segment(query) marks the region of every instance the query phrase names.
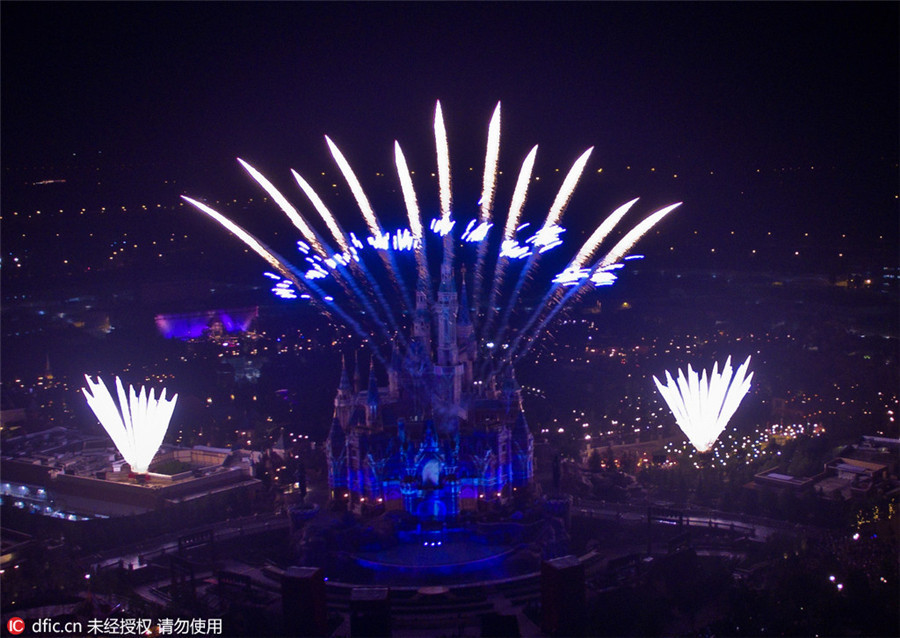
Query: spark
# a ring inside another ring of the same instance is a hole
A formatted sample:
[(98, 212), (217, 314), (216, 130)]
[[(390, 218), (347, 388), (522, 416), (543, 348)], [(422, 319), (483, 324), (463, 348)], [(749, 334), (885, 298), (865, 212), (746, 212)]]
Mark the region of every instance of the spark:
[(698, 451), (702, 453), (712, 449), (719, 435), (727, 425), (743, 398), (748, 392), (753, 374), (745, 377), (750, 361), (750, 357), (733, 373), (730, 355), (719, 373), (717, 362), (708, 377), (705, 369), (700, 377), (688, 364), (687, 375), (679, 369), (677, 383), (666, 370), (666, 386), (654, 376), (654, 382), (673, 413), (679, 426)]
[(240, 239), (284, 276), (291, 280), (298, 288), (303, 287), (284, 262), (252, 235), (210, 207), (189, 197), (182, 195), (183, 199), (216, 221)]
[[(474, 277), (474, 297), (476, 301), (480, 299), (483, 282), (483, 270), (488, 247), (487, 243), (482, 241), (491, 225), (493, 201), (497, 175), (497, 168), (499, 156), (500, 139), (501, 105), (498, 101), (489, 125), (483, 179), (482, 196), (480, 200), (481, 222), (478, 228), (468, 241), (474, 241), (481, 242), (478, 249)], [(477, 324), (479, 317), (476, 306), (476, 312), (474, 318)]]
[(489, 229), (494, 225), (484, 221), (476, 225), (476, 220), (472, 219), (468, 225), (461, 238), (463, 241), (473, 243), (482, 242), (487, 236)]

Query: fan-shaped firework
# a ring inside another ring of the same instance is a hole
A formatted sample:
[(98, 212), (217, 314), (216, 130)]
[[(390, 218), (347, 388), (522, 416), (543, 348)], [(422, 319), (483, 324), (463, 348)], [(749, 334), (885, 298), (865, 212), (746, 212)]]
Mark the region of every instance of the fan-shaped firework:
[(94, 383), (89, 376), (85, 375), (88, 387), (82, 389), (90, 407), (112, 439), (117, 448), (134, 472), (146, 473), (165, 436), (177, 398), (177, 394), (167, 401), (165, 388), (157, 400), (154, 389), (147, 396), (146, 389), (142, 387), (138, 395), (130, 385), (127, 396), (120, 379), (115, 377), (119, 405), (117, 406), (104, 382), (98, 376), (98, 382)]
[(720, 374), (717, 362), (708, 378), (705, 369), (701, 377), (688, 365), (686, 377), (683, 371), (679, 369), (677, 384), (667, 370), (666, 375), (667, 382), (665, 386), (654, 376), (654, 382), (673, 413), (679, 426), (699, 452), (707, 452), (712, 449), (719, 435), (724, 429), (749, 389), (753, 373), (745, 377), (750, 361), (750, 357), (740, 366), (734, 376), (729, 355)]
[[(435, 302), (434, 282), (456, 277), (468, 259), (474, 297), (461, 299), (462, 304), (475, 310), (471, 318), (482, 364), (479, 374), (485, 382), (526, 354), (549, 322), (573, 299), (589, 287), (611, 285), (621, 260), (639, 238), (681, 203), (661, 208), (628, 231), (602, 258), (594, 259), (602, 244), (637, 199), (620, 206), (600, 224), (561, 272), (556, 273), (543, 297), (530, 313), (511, 321), (514, 314), (524, 311), (517, 302), (534, 275), (543, 254), (560, 246), (565, 229), (559, 224), (593, 149), (583, 152), (568, 171), (543, 222), (538, 226), (519, 222), (527, 197), (537, 150), (536, 145), (523, 161), (508, 209), (502, 234), (492, 233), (500, 140), (500, 104), (496, 107), (489, 126), (482, 191), (475, 214), (464, 228), (454, 220), (449, 148), (440, 103), (436, 105), (434, 122), (440, 214), (424, 225), (409, 166), (399, 143), (395, 141), (394, 156), (409, 226), (392, 232), (384, 230), (348, 160), (333, 141), (326, 136), (327, 145), (366, 223), (369, 235), (362, 239), (345, 231), (308, 181), (292, 169), (293, 176), (325, 227), (317, 230), (270, 181), (242, 159), (241, 165), (278, 205), (303, 237), (298, 243), (305, 266), (299, 267), (206, 204), (186, 196), (182, 198), (224, 226), (269, 263), (277, 273), (265, 273), (275, 281), (273, 292), (284, 299), (306, 298), (328, 315), (335, 315), (370, 346), (375, 356), (385, 363), (379, 349), (395, 339), (405, 346), (403, 325), (410, 323), (421, 306), (418, 297), (421, 292), (429, 309)], [(416, 285), (409, 286), (400, 266), (409, 251), (414, 255)], [(441, 277), (431, 276), (429, 248), (441, 250)], [(506, 276), (520, 259), (524, 261), (513, 284), (506, 286)], [(466, 245), (478, 243), (477, 251), (467, 257)], [(429, 236), (439, 238), (430, 248)]]

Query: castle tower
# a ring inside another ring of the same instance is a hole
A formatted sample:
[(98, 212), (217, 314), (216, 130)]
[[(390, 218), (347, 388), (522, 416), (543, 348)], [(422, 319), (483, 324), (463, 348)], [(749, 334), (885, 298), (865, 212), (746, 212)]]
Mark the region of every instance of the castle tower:
[(400, 398), (400, 375), (402, 368), (402, 358), (396, 335), (392, 341), (392, 349), (389, 367), (388, 371), (389, 395), (391, 399), (396, 400)]
[(426, 285), (423, 280), (419, 280), (416, 293), (416, 305), (414, 318), (413, 337), (420, 345), (429, 358), (431, 357), (431, 319), (428, 304)]
[(366, 426), (372, 430), (379, 425), (379, 416), (380, 396), (374, 369), (374, 356), (370, 363), (368, 389), (366, 397)]
[(457, 324), (457, 344), (459, 361), (463, 366), (463, 386), (467, 392), (472, 386), (474, 379), (474, 364), (477, 352), (477, 345), (474, 333), (474, 327), (470, 317), (469, 302), (466, 285), (465, 267), (462, 271), (461, 299)]
[(340, 381), (334, 402), (334, 418), (338, 423), (340, 427), (345, 429), (348, 427), (350, 418), (353, 408), (353, 390), (350, 384), (345, 355), (343, 359)]
[(443, 264), (442, 269), (442, 278), (438, 293), (435, 316), (437, 323), (437, 364), (434, 369), (436, 393), (443, 410), (453, 413), (459, 404), (462, 392), (463, 365), (459, 363), (457, 336), (458, 298), (452, 272), (449, 264)]
[(458, 361), (457, 331), (458, 299), (452, 272), (447, 264), (442, 269), (442, 279), (438, 293), (437, 310), (438, 332), (437, 355), (437, 362), (439, 366), (454, 366)]

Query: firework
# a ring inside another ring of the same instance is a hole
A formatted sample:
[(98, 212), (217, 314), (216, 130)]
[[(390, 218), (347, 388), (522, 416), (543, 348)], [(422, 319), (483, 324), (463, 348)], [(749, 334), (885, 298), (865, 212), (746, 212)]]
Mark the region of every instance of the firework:
[(89, 376), (85, 375), (88, 388), (81, 388), (89, 405), (125, 460), (135, 473), (146, 473), (165, 436), (177, 398), (177, 394), (167, 401), (165, 388), (157, 400), (154, 389), (147, 394), (146, 389), (142, 387), (139, 394), (129, 385), (127, 396), (120, 378), (115, 379), (118, 398), (118, 407), (102, 379), (94, 383)]
[(750, 361), (750, 356), (733, 375), (730, 355), (719, 373), (717, 362), (708, 377), (705, 369), (700, 377), (688, 364), (687, 375), (679, 369), (677, 383), (667, 371), (666, 376), (667, 384), (663, 385), (654, 375), (656, 386), (673, 413), (679, 426), (700, 453), (711, 451), (719, 435), (723, 431), (749, 389), (753, 373), (745, 377)]
[[(430, 310), (435, 298), (434, 282), (457, 277), (466, 264), (472, 266), (474, 296), (459, 303), (475, 310), (471, 317), (482, 362), (481, 373), (485, 381), (526, 354), (556, 315), (587, 290), (613, 283), (629, 249), (648, 231), (679, 204), (668, 205), (627, 230), (610, 251), (597, 258), (603, 244), (638, 200), (633, 198), (604, 219), (561, 272), (550, 274), (551, 285), (540, 303), (520, 322), (511, 321), (521, 313), (519, 300), (524, 290), (538, 280), (540, 256), (565, 244), (566, 230), (560, 223), (594, 148), (590, 147), (575, 160), (559, 187), (541, 225), (521, 221), (534, 169), (537, 145), (524, 157), (503, 223), (493, 223), (500, 143), (500, 103), (495, 108), (488, 130), (481, 198), (459, 225), (454, 217), (449, 146), (441, 105), (435, 104), (434, 127), (440, 211), (425, 224), (407, 158), (395, 140), (394, 157), (409, 227), (385, 231), (349, 161), (330, 138), (324, 138), (331, 154), (352, 193), (370, 235), (360, 238), (344, 229), (308, 182), (293, 170), (292, 175), (328, 230), (324, 235), (262, 175), (241, 159), (241, 164), (279, 206), (304, 238), (298, 244), (306, 270), (300, 269), (209, 206), (189, 197), (183, 198), (236, 235), (278, 271), (272, 292), (285, 299), (309, 299), (328, 314), (335, 313), (381, 358), (379, 351), (397, 339), (404, 344), (404, 329), (416, 314), (401, 269), (404, 252), (414, 253), (417, 295)], [(443, 278), (431, 274), (428, 243), (437, 240)], [(383, 294), (379, 281), (388, 280), (392, 295)], [(505, 286), (508, 271), (514, 285)], [(477, 243), (475, 250), (465, 248)]]

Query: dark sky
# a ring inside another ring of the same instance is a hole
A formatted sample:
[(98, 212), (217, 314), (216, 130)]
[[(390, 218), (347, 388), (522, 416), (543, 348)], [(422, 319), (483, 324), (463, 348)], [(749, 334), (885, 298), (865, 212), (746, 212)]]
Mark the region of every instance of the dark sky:
[(693, 161), (815, 161), (823, 156), (897, 153), (898, 11), (896, 3), (856, 4), (519, 4), (354, 4), (2, 3), (3, 160), (7, 161), (98, 149), (128, 157), (162, 158), (189, 150), (201, 157), (235, 148), (288, 146), (327, 132), (354, 140), (416, 134), (428, 120), (435, 98), (444, 101), (449, 123), (469, 128), (486, 120), (494, 101), (503, 100), (512, 130), (528, 137), (521, 144), (609, 145), (613, 153), (659, 156), (681, 155)]
[(98, 154), (122, 162), (170, 165), (177, 173), (203, 166), (227, 166), (236, 177), (235, 155), (254, 160), (263, 171), (316, 170), (328, 159), (321, 135), (330, 134), (362, 169), (391, 169), (393, 138), (398, 138), (411, 155), (430, 159), (433, 147), (430, 128), (435, 99), (442, 100), (455, 157), (480, 158), (492, 106), (500, 99), (504, 108), (502, 163), (515, 166), (534, 143), (541, 144), (539, 166), (567, 166), (585, 147), (596, 144), (594, 162), (669, 166), (676, 170), (744, 170), (813, 164), (832, 165), (849, 189), (873, 189), (871, 166), (879, 162), (878, 181), (886, 174), (896, 193), (896, 160), (898, 152), (898, 3), (551, 3), (365, 3), (2, 3), (2, 159), (5, 166), (53, 163)]

